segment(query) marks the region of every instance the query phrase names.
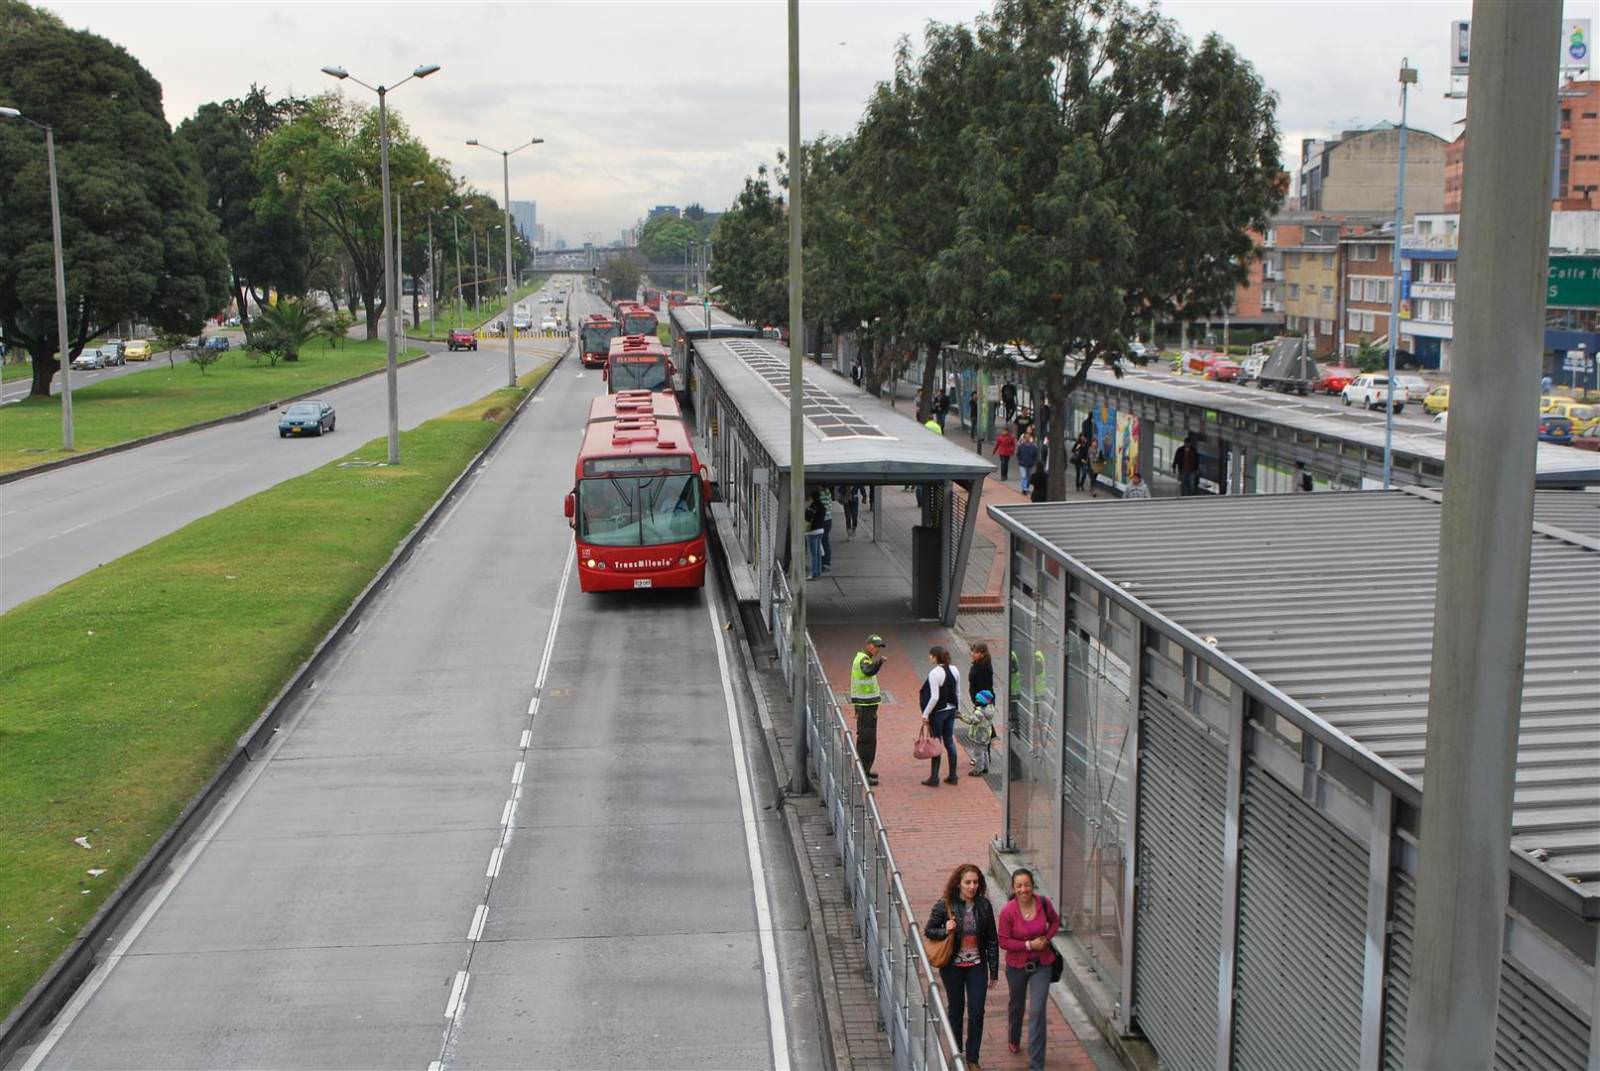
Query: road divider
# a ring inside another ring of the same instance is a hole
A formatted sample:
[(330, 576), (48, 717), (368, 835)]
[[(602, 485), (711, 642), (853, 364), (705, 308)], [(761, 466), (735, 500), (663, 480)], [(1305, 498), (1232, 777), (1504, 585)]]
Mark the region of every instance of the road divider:
[(6, 613), (0, 636), (0, 675), (9, 683), (0, 726), (0, 907), (5, 945), (0, 948), (0, 1066), (6, 1063), (72, 995), (140, 895), (161, 882), (168, 864), (234, 780), (254, 763), (381, 589), (407, 561), (569, 349), (509, 387), (403, 433), (407, 465), (385, 466), (383, 438), (375, 439), (346, 457), (234, 504)]

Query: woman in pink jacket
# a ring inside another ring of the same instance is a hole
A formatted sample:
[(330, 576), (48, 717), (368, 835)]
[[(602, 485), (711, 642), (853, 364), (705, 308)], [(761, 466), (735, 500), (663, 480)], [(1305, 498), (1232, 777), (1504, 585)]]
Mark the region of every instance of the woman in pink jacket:
[(1028, 1054), (1030, 1071), (1042, 1071), (1045, 1065), (1046, 1017), (1053, 964), (1057, 957), (1050, 943), (1060, 928), (1059, 914), (1047, 898), (1035, 892), (1033, 873), (1026, 869), (1018, 869), (1012, 876), (1012, 896), (1001, 911), (997, 924), (999, 945), (1004, 952), (1006, 974), (1009, 990), (1007, 1025), (1009, 1051), (1018, 1053), (1025, 1009), (1028, 1021)]

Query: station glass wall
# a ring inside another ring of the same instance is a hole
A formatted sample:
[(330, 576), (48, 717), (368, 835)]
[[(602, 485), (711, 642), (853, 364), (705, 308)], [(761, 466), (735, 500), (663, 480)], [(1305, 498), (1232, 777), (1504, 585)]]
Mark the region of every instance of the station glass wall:
[(1030, 858), (1040, 890), (1061, 904), (1059, 844), (1061, 813), (1060, 777), (1062, 672), (1065, 611), (1065, 576), (1060, 564), (1013, 540), (1007, 721), (1008, 791), (1008, 824), (1014, 846)]

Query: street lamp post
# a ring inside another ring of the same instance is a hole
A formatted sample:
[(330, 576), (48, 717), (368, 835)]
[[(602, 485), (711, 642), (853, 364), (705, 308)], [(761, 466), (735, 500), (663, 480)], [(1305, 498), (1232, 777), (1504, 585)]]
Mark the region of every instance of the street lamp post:
[(67, 332), (66, 301), (64, 279), (64, 253), (61, 229), (59, 196), (52, 126), (32, 120), (14, 108), (0, 107), (0, 118), (14, 118), (45, 130), (47, 165), (50, 194), (58, 340), (58, 361), (62, 382), (63, 449), (69, 451), (75, 449), (70, 370), (70, 348)]
[(509, 155), (543, 142), (542, 138), (534, 137), (524, 144), (509, 150), (496, 150), (474, 138), (467, 141), (468, 146), (481, 147), (502, 156), (503, 171), (505, 247), (505, 290), (506, 298), (508, 387), (516, 387), (515, 342), (516, 331), (512, 317), (514, 290), (512, 266), (512, 218), (509, 193)]
[[(419, 292), (414, 281), (413, 292), (413, 306), (410, 326), (414, 329), (420, 325)], [(403, 230), (399, 228), (400, 206), (403, 201), (402, 197), (397, 200), (397, 229), (399, 233), (397, 239), (397, 263), (402, 263), (403, 251)], [(411, 182), (409, 186), (414, 189), (425, 186), (424, 180), (418, 179)], [(404, 268), (400, 272), (403, 291)], [(404, 325), (404, 317), (402, 308), (402, 322)], [(401, 338), (405, 337), (404, 330)]]
[(1391, 487), (1396, 361), (1400, 330), (1401, 273), (1407, 140), (1407, 113), (1408, 87), (1417, 82), (1417, 70), (1410, 67), (1407, 59), (1402, 61), (1399, 77), (1402, 107), (1398, 154), (1398, 170), (1392, 253), (1392, 271), (1391, 320), (1387, 352), (1387, 379), (1385, 413), (1385, 434), (1383, 460), (1383, 488)]
[(354, 77), (343, 67), (331, 65), (322, 67), (323, 72), (339, 80), (350, 80), (376, 93), (379, 104), (379, 120), (382, 210), (385, 269), (385, 311), (387, 322), (387, 352), (386, 375), (388, 391), (388, 463), (396, 466), (399, 462), (396, 307), (399, 300), (396, 274), (398, 270), (395, 258), (395, 238), (390, 229), (390, 193), (389, 144), (386, 99), (388, 93), (413, 78), (424, 78), (440, 70), (439, 64), (417, 66), (412, 73), (392, 86), (374, 86)]
[(454, 241), (454, 249), (457, 274), (457, 292), (455, 302), (456, 328), (462, 327), (462, 306), (464, 302), (464, 290), (461, 266), (459, 236), (459, 213), (451, 213)]

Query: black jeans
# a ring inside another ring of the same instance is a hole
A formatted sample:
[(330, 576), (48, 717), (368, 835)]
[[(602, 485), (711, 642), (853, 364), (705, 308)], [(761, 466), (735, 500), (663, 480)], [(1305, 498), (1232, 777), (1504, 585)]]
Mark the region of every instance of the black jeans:
[(1002, 455), (998, 457), (1000, 469), (1000, 475), (1002, 482), (1008, 481), (1009, 465), (1011, 459), (1011, 455)]
[(855, 704), (857, 756), (865, 772), (872, 773), (877, 749), (877, 730), (878, 706)]
[(1090, 468), (1088, 464), (1079, 462), (1074, 464), (1075, 472), (1075, 488), (1080, 491), (1084, 489), (1087, 481), (1090, 475)]
[(940, 968), (941, 979), (947, 994), (947, 1009), (956, 1044), (962, 1045), (964, 1040), (965, 1057), (968, 1063), (979, 1063), (984, 1021), (984, 1013), (988, 975), (985, 967), (981, 962), (972, 966), (962, 967), (950, 965)]
[(859, 499), (853, 496), (846, 496), (844, 500), (844, 511), (846, 522), (847, 532), (852, 533), (857, 529), (859, 521), (859, 514), (860, 504)]

